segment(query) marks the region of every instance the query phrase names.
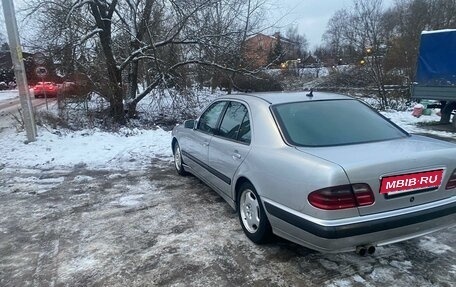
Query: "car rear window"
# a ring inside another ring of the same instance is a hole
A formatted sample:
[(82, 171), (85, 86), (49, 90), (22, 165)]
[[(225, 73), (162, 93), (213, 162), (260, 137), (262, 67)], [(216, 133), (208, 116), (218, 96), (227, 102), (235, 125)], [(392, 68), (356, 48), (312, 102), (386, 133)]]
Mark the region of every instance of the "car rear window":
[(280, 104), (272, 106), (272, 110), (281, 129), (283, 135), (287, 141), (291, 144), (299, 146), (330, 146), (362, 143), (395, 139), (407, 136), (407, 133), (398, 128), (369, 107), (356, 100), (330, 100), (326, 101), (314, 101)]

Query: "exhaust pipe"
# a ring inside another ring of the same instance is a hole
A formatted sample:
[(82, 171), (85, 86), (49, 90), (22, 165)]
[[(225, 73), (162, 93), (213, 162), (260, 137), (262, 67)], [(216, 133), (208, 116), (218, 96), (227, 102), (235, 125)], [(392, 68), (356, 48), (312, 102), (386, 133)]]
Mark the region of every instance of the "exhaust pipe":
[(377, 248), (373, 245), (364, 245), (360, 246), (357, 246), (356, 249), (356, 253), (361, 256), (372, 255), (375, 253), (376, 249)]
[(368, 247), (367, 245), (367, 252), (369, 255), (373, 255), (375, 253), (376, 249), (377, 248), (373, 245), (369, 245)]
[(366, 256), (367, 252), (367, 250), (365, 246), (357, 246), (356, 249), (356, 253), (360, 256), (364, 256), (362, 257)]

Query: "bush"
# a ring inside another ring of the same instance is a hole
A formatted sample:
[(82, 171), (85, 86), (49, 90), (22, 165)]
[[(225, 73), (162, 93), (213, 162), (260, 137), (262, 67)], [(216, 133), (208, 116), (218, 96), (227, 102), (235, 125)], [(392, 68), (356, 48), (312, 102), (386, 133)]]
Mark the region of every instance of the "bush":
[(243, 92), (255, 92), (278, 91), (283, 91), (283, 88), (280, 82), (274, 77), (265, 73), (260, 73), (256, 77), (241, 75), (234, 77), (234, 86), (236, 90)]

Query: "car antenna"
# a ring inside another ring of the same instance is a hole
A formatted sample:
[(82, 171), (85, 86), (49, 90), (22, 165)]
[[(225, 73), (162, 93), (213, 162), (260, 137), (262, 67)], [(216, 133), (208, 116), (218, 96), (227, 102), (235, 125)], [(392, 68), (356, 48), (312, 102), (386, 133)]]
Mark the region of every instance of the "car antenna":
[(306, 94), (307, 97), (313, 97), (313, 88), (311, 88), (309, 93)]

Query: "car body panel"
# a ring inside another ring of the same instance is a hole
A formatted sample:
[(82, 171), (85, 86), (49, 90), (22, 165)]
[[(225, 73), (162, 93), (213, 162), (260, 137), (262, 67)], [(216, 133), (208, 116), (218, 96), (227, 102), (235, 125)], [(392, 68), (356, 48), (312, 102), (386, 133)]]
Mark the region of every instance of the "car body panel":
[[(256, 147), (251, 150), (246, 160), (241, 167), (248, 164), (248, 170), (243, 175), (250, 180), (257, 190), (261, 190), (260, 196), (264, 199), (271, 199), (275, 201), (280, 202), (296, 211), (305, 212), (313, 216), (328, 219), (336, 219), (359, 215), (358, 210), (354, 209), (337, 210), (330, 213), (316, 208), (309, 204), (307, 197), (309, 191), (317, 190), (323, 186), (340, 185), (344, 185), (350, 182), (341, 167), (326, 160), (310, 155), (305, 155), (294, 148), (286, 146), (279, 148), (273, 149), (266, 147)], [(276, 179), (278, 174), (280, 174), (280, 180)]]
[[(344, 169), (351, 183), (368, 183), (377, 198), (374, 205), (359, 208), (360, 215), (364, 215), (417, 205), (445, 198), (456, 195), (454, 191), (445, 191), (445, 185), (456, 166), (456, 151), (453, 144), (420, 136), (413, 136), (406, 138), (381, 142), (321, 148), (297, 148), (302, 151), (336, 163)], [(379, 192), (381, 177), (433, 170), (444, 169), (444, 174), (442, 183), (439, 189), (424, 192), (416, 191), (389, 198)]]
[(209, 144), (213, 136), (196, 130), (191, 130), (191, 132), (185, 134), (180, 142), (184, 163), (189, 166), (202, 177), (206, 177), (210, 174), (208, 170), (200, 164), (206, 162), (208, 158)]
[(214, 136), (211, 141), (209, 148), (209, 154), (208, 163), (211, 167), (220, 172), (223, 176), (211, 174), (207, 178), (215, 185), (219, 186), (223, 192), (234, 200), (235, 198), (231, 188), (232, 184), (232, 180), (237, 170), (241, 164), (246, 158), (250, 150), (250, 145), (227, 140), (216, 136)]
[(446, 228), (454, 226), (456, 218), (456, 201), (455, 197), (438, 202), (434, 202), (423, 206), (416, 207), (407, 214), (407, 210), (399, 210), (381, 215), (379, 214), (359, 217), (355, 221), (352, 217), (345, 220), (330, 220), (322, 221), (294, 211), (276, 203), (271, 206), (280, 206), (275, 211), (266, 200), (266, 208), (269, 220), (274, 228), (274, 233), (295, 243), (323, 252), (336, 252), (353, 251), (355, 246), (366, 245), (380, 246), (407, 240)]
[[(352, 99), (347, 96), (315, 92), (312, 98), (303, 93), (269, 93), (220, 97), (214, 101), (236, 101), (244, 103), (248, 107), (251, 123), (251, 144), (246, 144), (226, 139), (216, 134), (208, 134), (179, 124), (173, 131), (173, 142), (179, 142), (183, 155), (183, 161), (187, 171), (194, 173), (222, 196), (234, 209), (238, 183), (241, 179), (250, 181), (257, 191), (275, 234), (313, 249), (328, 252), (353, 250), (360, 244), (385, 244), (411, 238), (456, 224), (455, 215), (456, 189), (445, 190), (445, 186), (456, 167), (456, 145), (420, 136), (409, 136), (405, 131), (403, 138), (368, 143), (321, 147), (298, 147), (287, 143), (271, 110), (271, 105), (292, 102), (343, 100)], [(369, 206), (327, 211), (312, 206), (308, 200), (309, 193), (322, 188), (354, 183), (368, 183), (375, 195), (375, 203)], [(439, 188), (432, 191), (408, 193), (390, 199), (379, 193), (381, 177), (434, 169), (444, 169), (443, 180)], [(349, 232), (353, 228), (353, 235), (331, 239), (342, 230)], [(324, 230), (316, 234), (304, 228), (310, 224), (316, 230)], [(369, 227), (369, 222), (375, 223), (378, 228)], [(381, 222), (386, 222), (387, 229), (382, 226)], [(365, 228), (366, 234), (358, 233)], [(233, 158), (236, 153), (240, 158)]]

